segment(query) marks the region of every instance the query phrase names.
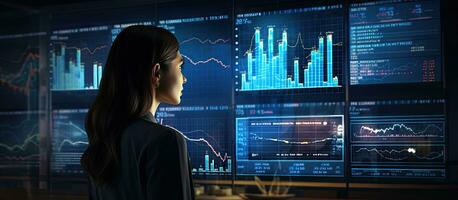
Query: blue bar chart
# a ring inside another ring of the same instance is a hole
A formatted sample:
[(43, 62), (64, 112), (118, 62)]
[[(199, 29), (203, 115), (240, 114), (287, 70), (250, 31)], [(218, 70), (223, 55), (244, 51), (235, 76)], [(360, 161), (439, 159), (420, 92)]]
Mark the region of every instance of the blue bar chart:
[(235, 75), (235, 91), (253, 91), (276, 90), (304, 89), (318, 91), (328, 88), (342, 88), (344, 82), (343, 69), (343, 33), (341, 9), (340, 5), (325, 7), (317, 7), (261, 12), (255, 15), (249, 13), (237, 14), (234, 31)]
[(52, 88), (53, 91), (95, 90), (93, 89), (98, 89), (102, 76), (103, 69), (111, 42), (110, 39), (110, 26), (98, 26), (96, 27), (84, 27), (72, 29), (58, 30), (53, 32), (51, 36), (51, 41), (49, 51), (49, 63), (52, 74), (51, 78)]
[(229, 130), (231, 130), (231, 124), (226, 122), (229, 121), (228, 106), (191, 106), (169, 107), (165, 106), (159, 108), (156, 116), (158, 123), (172, 127), (182, 133), (183, 137), (187, 142), (191, 163), (191, 170), (193, 175), (201, 177), (216, 177), (227, 178), (232, 174), (233, 162), (233, 157), (231, 151), (232, 141), (230, 137)]
[[(249, 49), (247, 52), (247, 72), (241, 74), (242, 84), (241, 91), (275, 89), (304, 88), (331, 87), (338, 87), (338, 77), (333, 75), (333, 53), (332, 32), (326, 33), (326, 60), (324, 60), (325, 49), (324, 46), (324, 36), (318, 38), (318, 49), (314, 48), (310, 53), (310, 58), (305, 69), (299, 69), (299, 58), (292, 59), (294, 72), (292, 78), (287, 76), (287, 65), (291, 62), (287, 59), (288, 49), (288, 34), (286, 30), (282, 30), (282, 38), (277, 45), (278, 55), (274, 55), (274, 39), (273, 37), (274, 27), (268, 27), (267, 54), (265, 53), (264, 40), (260, 38), (260, 28), (255, 28), (255, 45), (254, 50)], [(299, 78), (299, 73), (303, 73), (304, 80), (300, 83)], [(327, 70), (326, 76), (324, 76), (325, 66)], [(256, 73), (253, 72), (255, 67)]]
[[(53, 80), (54, 80), (53, 89), (58, 90), (62, 90), (69, 89), (67, 90), (88, 89), (98, 89), (102, 75), (102, 63), (95, 62), (90, 66), (86, 67), (92, 67), (92, 73), (90, 77), (85, 78), (85, 63), (81, 63), (81, 49), (77, 48), (67, 48), (63, 45), (59, 48), (59, 52), (52, 52), (51, 57), (51, 63), (54, 67)], [(66, 54), (71, 54), (69, 53), (73, 54), (69, 56), (76, 58), (74, 60), (70, 60), (66, 64)], [(87, 79), (93, 80), (91, 84), (87, 85), (85, 81)], [(68, 49), (75, 49), (69, 52)]]

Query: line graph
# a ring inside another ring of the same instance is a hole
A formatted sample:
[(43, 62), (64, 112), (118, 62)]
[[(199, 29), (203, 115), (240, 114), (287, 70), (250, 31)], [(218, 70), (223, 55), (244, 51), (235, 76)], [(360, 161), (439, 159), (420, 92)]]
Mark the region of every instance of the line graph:
[(265, 138), (252, 133), (250, 133), (254, 140), (260, 140), (276, 142), (286, 144), (304, 145), (308, 145), (312, 144), (323, 143), (327, 141), (334, 140), (336, 139), (334, 138), (328, 138), (320, 139), (309, 141), (291, 141), (282, 139), (274, 138)]
[(73, 31), (54, 31), (51, 40), (49, 51), (49, 58), (50, 68), (52, 71), (51, 81), (52, 83), (52, 91), (66, 91), (97, 89), (101, 80), (104, 64), (106, 60), (111, 42), (110, 39), (110, 32), (107, 26), (102, 26), (101, 28), (89, 29), (91, 31), (82, 31), (86, 29), (82, 27)]
[[(22, 144), (17, 144), (9, 145), (2, 143), (0, 143), (0, 147), (8, 151), (12, 152), (21, 151), (25, 151), (28, 146), (31, 145), (38, 146), (38, 139), (37, 139), (39, 135), (37, 134), (33, 134), (28, 136), (27, 136)], [(38, 127), (33, 127), (36, 128)]]
[(446, 122), (444, 112), (444, 101), (440, 99), (411, 99), (405, 100), (363, 101), (350, 102), (350, 125), (349, 129), (351, 134), (350, 152), (351, 170), (352, 176), (359, 177), (379, 177), (402, 178), (441, 178), (445, 177), (446, 142)]
[(404, 142), (427, 141), (444, 141), (445, 126), (445, 122), (443, 118), (436, 118), (412, 117), (408, 118), (397, 116), (399, 117), (394, 116), (387, 119), (378, 119), (370, 118), (357, 120), (353, 120), (350, 125), (352, 136), (352, 140), (356, 142)]
[[(60, 152), (62, 152), (62, 148), (66, 145), (72, 146), (87, 145), (88, 145), (88, 142), (86, 141), (74, 141), (70, 139), (63, 139), (57, 147), (57, 151)], [(61, 127), (61, 126), (65, 126), (70, 127), (85, 135), (86, 135), (85, 131), (82, 129), (77, 125), (70, 121), (69, 123), (62, 123), (58, 122), (54, 125)]]
[[(241, 174), (254, 174), (267, 175), (272, 174), (277, 170), (281, 171), (280, 175), (337, 175), (344, 158), (344, 127), (342, 115), (310, 115), (308, 116), (280, 116), (258, 117), (236, 118), (236, 144), (237, 168)], [(331, 166), (326, 170), (318, 170), (320, 165), (326, 165)], [(265, 165), (266, 169), (261, 170), (256, 167)], [(315, 165), (315, 170), (307, 171), (308, 168), (314, 168)], [(303, 166), (298, 169), (297, 166)]]
[(229, 38), (227, 39), (217, 39), (213, 40), (209, 39), (202, 39), (197, 37), (193, 37), (188, 39), (187, 39), (180, 42), (180, 45), (185, 45), (183, 44), (194, 42), (192, 41), (197, 41), (201, 44), (205, 44), (208, 43), (213, 45), (221, 43), (227, 43), (231, 40)]
[[(109, 45), (100, 45), (102, 46), (98, 46), (92, 49), (88, 47), (78, 48), (80, 47), (72, 46), (66, 47), (66, 49), (71, 50), (79, 51), (83, 52), (87, 52), (87, 53), (92, 55), (96, 54), (97, 51), (100, 51), (106, 48), (109, 48)], [(60, 43), (60, 44), (65, 46), (65, 43)]]
[(188, 143), (188, 148), (191, 160), (191, 165), (193, 174), (198, 175), (227, 175), (231, 174), (232, 168), (232, 157), (230, 154), (230, 139), (228, 134), (229, 126), (225, 120), (224, 113), (216, 114), (208, 114), (214, 117), (192, 117), (182, 113), (178, 113), (173, 117), (160, 117), (165, 113), (157, 113), (159, 119), (159, 123), (170, 127), (181, 133)]
[(318, 116), (304, 116), (300, 117), (257, 118), (247, 119), (248, 126), (246, 131), (236, 133), (238, 137), (247, 137), (249, 160), (286, 160), (291, 159), (295, 160), (299, 159), (324, 160), (341, 160), (343, 155), (343, 120), (341, 116), (330, 117)]
[(5, 109), (14, 110), (33, 110), (37, 108), (38, 88), (38, 73), (40, 60), (38, 44), (38, 36), (34, 37), (33, 36), (9, 37), (2, 35), (0, 41), (0, 52), (3, 52), (0, 56), (0, 97), (4, 102), (0, 107), (3, 108), (7, 105)]
[(438, 131), (442, 131), (442, 127), (438, 127), (440, 126), (434, 124), (428, 125), (422, 130), (417, 132), (408, 126), (407, 126), (404, 124), (393, 124), (391, 127), (382, 129), (375, 129), (365, 126), (361, 126), (360, 131), (360, 133), (364, 132), (368, 132), (370, 134), (374, 134), (376, 135), (380, 133), (387, 134), (387, 132), (392, 131), (393, 131), (397, 128), (406, 130), (407, 131), (412, 135), (415, 136), (420, 135), (425, 136), (427, 132), (427, 130), (432, 129), (434, 129)]
[[(339, 83), (338, 77), (333, 75), (333, 45), (333, 32), (327, 32), (325, 37), (320, 35), (318, 38), (318, 45), (309, 48), (305, 47), (302, 40), (301, 33), (298, 34), (295, 45), (288, 45), (288, 34), (286, 29), (282, 30), (282, 39), (273, 44), (275, 27), (271, 25), (268, 29), (267, 47), (264, 51), (264, 40), (260, 38), (261, 32), (260, 27), (256, 27), (252, 40), (254, 38), (255, 48), (252, 50), (252, 41), (250, 43), (250, 47), (245, 54), (247, 58), (246, 64), (247, 68), (246, 72), (241, 74), (242, 79), (241, 84), (241, 91), (257, 90), (278, 89), (304, 88), (327, 87), (337, 87)], [(305, 59), (307, 63), (303, 70), (299, 70), (300, 58), (293, 59), (294, 71), (292, 78), (287, 76), (288, 67), (288, 48), (296, 47), (300, 41), (302, 49), (310, 52)], [(273, 54), (277, 45), (278, 54)], [(326, 49), (324, 42), (326, 37)], [(302, 82), (300, 82), (300, 76), (302, 76)], [(326, 50), (326, 60), (324, 59)], [(257, 72), (253, 72), (255, 68)], [(326, 67), (326, 73), (324, 73)]]
[(386, 163), (440, 163), (444, 162), (444, 158), (445, 152), (443, 145), (402, 144), (396, 145), (391, 144), (389, 145), (356, 145), (352, 146), (352, 162), (356, 163), (365, 162), (371, 162), (376, 161), (381, 164)]
[[(300, 47), (304, 50), (308, 50), (308, 51), (317, 49), (317, 45), (315, 45), (308, 47), (305, 46), (304, 40), (301, 32), (300, 32), (296, 34), (296, 39), (294, 43), (294, 44), (288, 42), (286, 43), (287, 47), (292, 48), (296, 48), (300, 44), (299, 48)], [(255, 31), (252, 35), (250, 42), (250, 45), (247, 51), (245, 51), (244, 55), (248, 55), (246, 54), (250, 51), (252, 52), (258, 48), (260, 47), (258, 46), (257, 45), (254, 49), (253, 46), (253, 44), (255, 40), (257, 34), (256, 32), (262, 28), (256, 26)], [(339, 42), (337, 43), (332, 43), (332, 46), (343, 46), (343, 42)], [(276, 26), (268, 26), (268, 31), (271, 31), (273, 34), (273, 28)], [(282, 42), (281, 40), (276, 40), (277, 43)], [(332, 32), (328, 32), (328, 33), (332, 35)], [(309, 55), (306, 57), (308, 58), (311, 56)], [(283, 30), (286, 31), (287, 29)]]
[(220, 60), (219, 60), (216, 58), (208, 58), (207, 60), (203, 60), (195, 61), (193, 60), (187, 56), (183, 54), (181, 55), (186, 59), (193, 65), (207, 64), (207, 63), (212, 62), (217, 63), (215, 64), (219, 65), (224, 68), (228, 68), (231, 66), (229, 65), (224, 63)]
[(183, 74), (187, 77), (187, 82), (184, 86), (182, 98), (183, 103), (191, 103), (194, 101), (198, 101), (204, 104), (230, 104), (232, 76), (231, 49), (231, 21), (228, 16), (224, 15), (217, 19), (212, 20), (205, 16), (199, 19), (191, 18), (186, 18), (186, 13), (181, 16), (176, 16), (172, 19), (163, 19), (159, 20), (159, 26), (169, 30), (175, 34), (180, 43), (180, 52), (184, 58)]
[[(107, 51), (108, 47), (107, 45), (102, 45), (91, 49), (87, 47), (81, 48), (73, 46), (67, 47), (65, 43), (55, 43), (59, 46), (51, 52), (51, 64), (53, 68), (53, 90), (72, 90), (93, 89), (97, 89), (101, 79), (104, 60), (97, 60), (88, 65), (84, 61), (91, 57), (102, 56)], [(89, 69), (93, 69), (91, 75), (87, 76)], [(92, 83), (88, 82), (92, 81)]]
[(14, 111), (12, 112), (0, 112), (0, 167), (2, 168), (0, 175), (17, 176), (36, 175), (38, 171), (39, 161), (39, 138), (38, 117), (36, 112), (32, 111)]
[[(21, 55), (20, 60), (14, 61), (10, 61), (10, 64), (15, 64), (20, 66), (16, 73), (12, 74), (1, 74), (2, 78), (0, 80), (0, 84), (10, 88), (13, 91), (19, 92), (25, 95), (29, 93), (32, 86), (34, 77), (37, 75), (38, 69), (39, 54), (37, 53), (35, 48), (28, 47), (28, 48), (24, 50), (24, 55)], [(2, 58), (1, 60), (7, 60)]]
[(343, 67), (341, 63), (343, 59), (343, 20), (338, 6), (319, 10), (307, 9), (278, 10), (261, 12), (253, 16), (249, 14), (238, 14), (234, 31), (235, 37), (234, 43), (236, 91), (256, 91), (302, 89), (307, 89), (307, 92), (333, 91), (340, 91), (343, 84)]
[[(228, 158), (227, 152), (226, 154), (225, 152), (223, 156), (222, 153), (216, 150), (211, 143), (204, 138), (196, 138), (198, 139), (189, 138), (187, 135), (189, 134), (190, 135), (197, 132), (205, 132), (202, 130), (194, 130), (196, 131), (185, 132), (182, 134), (186, 140), (190, 141), (191, 142), (202, 142), (206, 144), (210, 149), (216, 157), (217, 157), (223, 162), (225, 162)], [(181, 132), (177, 130), (177, 131), (181, 133)], [(171, 128), (173, 128), (172, 126)]]
[(88, 145), (88, 140), (87, 135), (83, 128), (84, 126), (84, 121), (87, 110), (85, 108), (81, 110), (54, 110), (53, 113), (52, 135), (51, 139), (52, 143), (52, 150), (51, 167), (53, 175), (81, 175), (83, 172), (80, 165), (80, 157)]

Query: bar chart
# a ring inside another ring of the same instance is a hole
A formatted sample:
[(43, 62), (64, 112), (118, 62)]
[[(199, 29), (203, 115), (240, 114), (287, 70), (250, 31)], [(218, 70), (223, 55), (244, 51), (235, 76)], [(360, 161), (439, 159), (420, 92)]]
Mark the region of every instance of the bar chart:
[(337, 4), (336, 6), (269, 11), (261, 12), (254, 15), (250, 13), (237, 14), (234, 30), (235, 91), (247, 92), (252, 91), (306, 89), (303, 91), (338, 91), (343, 85), (343, 62), (344, 52), (342, 18), (340, 17), (341, 7)]
[[(51, 52), (51, 62), (54, 67), (55, 65), (53, 76), (54, 83), (53, 88), (58, 90), (61, 89), (98, 89), (102, 75), (102, 63), (98, 62), (94, 62), (88, 66), (81, 62), (81, 49), (73, 47), (68, 49), (65, 45), (61, 45), (59, 52)], [(85, 68), (92, 68), (91, 76), (85, 78)], [(66, 61), (66, 54), (68, 54), (75, 59)], [(86, 84), (86, 79), (91, 80), (93, 83)]]
[(226, 178), (232, 174), (233, 160), (231, 145), (232, 141), (230, 137), (231, 124), (226, 122), (229, 120), (228, 106), (190, 106), (185, 105), (178, 107), (159, 107), (156, 116), (158, 123), (168, 126), (180, 132), (186, 141), (189, 152), (192, 174), (201, 177), (215, 177)]
[(64, 91), (87, 90), (91, 90), (98, 89), (102, 77), (102, 73), (111, 43), (110, 38), (110, 26), (97, 26), (95, 27), (82, 27), (71, 29), (60, 30), (54, 31), (50, 38), (51, 42), (49, 48), (49, 63), (52, 74), (51, 78), (52, 88), (53, 91)]
[[(286, 30), (282, 30), (282, 39), (277, 43), (278, 55), (274, 55), (274, 40), (273, 36), (274, 28), (269, 26), (268, 30), (267, 49), (267, 55), (264, 51), (264, 41), (260, 37), (260, 28), (256, 28), (254, 36), (255, 40), (255, 50), (249, 49), (247, 52), (247, 72), (241, 74), (242, 78), (242, 91), (254, 90), (277, 89), (300, 88), (333, 87), (338, 87), (338, 77), (333, 75), (333, 53), (332, 32), (326, 33), (326, 49), (324, 47), (324, 36), (319, 36), (318, 41), (318, 49), (314, 48), (310, 53), (310, 58), (306, 65), (307, 67), (301, 71), (299, 68), (299, 58), (292, 59), (294, 72), (292, 78), (287, 76), (287, 67), (290, 61), (287, 58), (288, 48), (288, 34)], [(302, 84), (299, 80), (299, 73), (303, 73), (303, 79)], [(324, 75), (325, 67), (327, 68), (326, 75)], [(326, 60), (324, 60), (325, 54), (326, 50)], [(253, 72), (254, 67), (257, 71)]]

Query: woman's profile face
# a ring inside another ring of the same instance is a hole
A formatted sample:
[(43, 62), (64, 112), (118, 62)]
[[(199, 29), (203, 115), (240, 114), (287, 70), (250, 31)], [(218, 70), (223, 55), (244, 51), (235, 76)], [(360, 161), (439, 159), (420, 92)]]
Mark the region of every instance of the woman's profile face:
[(156, 91), (157, 97), (160, 102), (162, 102), (174, 105), (178, 105), (181, 101), (181, 97), (183, 88), (183, 84), (186, 83), (186, 77), (182, 73), (181, 67), (183, 63), (183, 57), (178, 50), (177, 56), (171, 63), (168, 70), (165, 74), (165, 76), (161, 76), (159, 83), (159, 86)]

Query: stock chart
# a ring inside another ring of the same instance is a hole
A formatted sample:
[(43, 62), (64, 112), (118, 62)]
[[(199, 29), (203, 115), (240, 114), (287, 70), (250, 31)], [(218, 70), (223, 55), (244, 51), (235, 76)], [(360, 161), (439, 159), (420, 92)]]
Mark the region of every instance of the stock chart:
[(255, 104), (237, 105), (236, 112), (236, 143), (237, 175), (276, 176), (343, 176), (344, 150), (345, 128), (344, 130), (343, 102), (331, 102), (327, 103), (317, 102), (307, 103), (275, 104)]
[(2, 100), (1, 109), (16, 110), (36, 110), (38, 107), (38, 76), (40, 56), (39, 43), (39, 37), (46, 35), (46, 32), (37, 32), (35, 33), (21, 33), (5, 35), (0, 35), (0, 50), (1, 54), (0, 59), (0, 97)]
[(39, 153), (39, 136), (40, 138), (38, 123), (38, 111), (11, 111), (7, 112), (1, 111), (0, 116), (0, 166), (2, 169), (0, 173), (1, 176), (29, 176), (33, 177), (38, 175), (38, 171), (40, 158)]
[(351, 170), (352, 176), (359, 177), (416, 178), (440, 178), (445, 176), (445, 117), (443, 111), (444, 99), (415, 99), (413, 100), (390, 100), (368, 101), (359, 101), (351, 102), (350, 108), (351, 160), (352, 169)]
[(227, 122), (230, 118), (227, 106), (180, 106), (179, 108), (165, 107), (159, 108), (156, 116), (159, 123), (165, 125), (171, 126), (177, 129), (184, 134), (184, 137), (188, 143), (188, 149), (190, 156), (192, 173), (197, 176), (206, 177), (217, 175), (222, 178), (227, 177), (232, 174), (232, 163), (233, 163), (231, 135), (231, 123)]
[(88, 138), (84, 126), (84, 120), (88, 109), (73, 109), (71, 110), (54, 110), (52, 117), (52, 129), (51, 142), (52, 146), (51, 169), (52, 176), (60, 176), (64, 175), (71, 176), (78, 176), (83, 174), (83, 171), (80, 165), (81, 154), (84, 152), (88, 145)]
[(308, 92), (322, 88), (343, 88), (343, 8), (339, 5), (328, 6), (269, 11), (237, 14), (235, 21), (234, 35), (235, 73), (235, 90), (243, 92), (273, 90), (296, 90), (295, 93), (299, 93), (298, 88)]
[(110, 31), (110, 26), (97, 26), (95, 27), (85, 27), (70, 29), (59, 30), (53, 31), (53, 35), (51, 35), (51, 40), (49, 53), (50, 55), (50, 67), (52, 71), (52, 90), (80, 90), (97, 89), (99, 85), (102, 74), (102, 70), (111, 44)]
[(232, 22), (231, 17), (227, 11), (221, 9), (222, 5), (212, 7), (204, 6), (197, 8), (191, 5), (175, 5), (165, 4), (160, 6), (160, 10), (168, 10), (173, 7), (179, 15), (167, 12), (160, 12), (157, 25), (174, 33), (180, 43), (180, 52), (184, 60), (182, 71), (187, 80), (184, 86), (180, 106), (161, 105), (157, 113), (158, 122), (171, 126), (182, 132), (188, 143), (192, 172), (197, 178), (218, 179), (227, 179), (231, 178), (233, 167), (232, 142), (231, 137), (233, 128), (231, 123), (232, 99), (232, 77), (233, 67), (231, 61), (232, 33), (231, 26)]
[[(228, 10), (231, 5), (198, 5), (167, 3), (158, 3), (157, 8), (145, 7), (140, 12), (121, 20), (113, 20), (120, 16), (107, 16), (104, 22), (83, 23), (80, 19), (65, 24), (63, 19), (47, 32), (0, 34), (0, 127), (0, 164), (2, 176), (25, 176), (38, 174), (41, 154), (49, 154), (49, 170), (51, 176), (83, 177), (84, 173), (80, 165), (80, 157), (88, 145), (84, 124), (84, 119), (98, 89), (111, 44), (122, 30), (131, 25), (160, 26), (170, 31), (177, 37), (184, 62), (182, 74), (187, 78), (179, 106), (162, 103), (155, 114), (158, 123), (176, 128), (181, 132), (188, 143), (192, 174), (198, 179), (230, 179), (235, 177), (250, 178), (257, 176), (356, 178), (420, 179), (429, 180), (446, 178), (447, 146), (445, 99), (428, 86), (443, 82), (442, 45), (439, 1), (393, 1), (389, 0), (336, 5), (314, 3), (307, 7), (282, 5)], [(47, 59), (49, 78), (51, 124), (49, 136), (50, 152), (40, 152), (38, 113), (39, 72), (41, 59)], [(425, 90), (406, 93), (415, 84), (425, 84)], [(47, 37), (49, 43), (40, 46), (39, 37)]]
[(184, 86), (184, 90), (182, 98), (182, 102), (187, 103), (202, 102), (202, 104), (230, 104), (231, 97), (232, 69), (230, 56), (231, 48), (231, 39), (230, 20), (228, 15), (218, 15), (216, 16), (202, 16), (190, 18), (170, 19), (159, 20), (158, 26), (168, 29), (176, 36), (180, 44), (180, 52), (184, 58), (183, 73), (187, 77), (187, 82)]

